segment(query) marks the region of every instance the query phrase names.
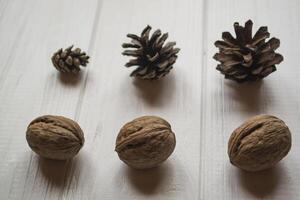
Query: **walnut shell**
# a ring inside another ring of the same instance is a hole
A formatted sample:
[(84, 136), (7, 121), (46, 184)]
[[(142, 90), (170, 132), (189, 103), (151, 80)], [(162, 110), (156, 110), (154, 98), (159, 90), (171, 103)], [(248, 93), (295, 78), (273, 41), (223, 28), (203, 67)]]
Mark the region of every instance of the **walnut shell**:
[(83, 132), (78, 124), (74, 121), (70, 119), (60, 116), (56, 116), (47, 115), (36, 118), (32, 121), (28, 126), (26, 134), (26, 138), (29, 145), (33, 151), (42, 157), (51, 159), (62, 160), (70, 159), (76, 155), (84, 144), (84, 137)]
[(175, 134), (172, 132), (170, 124), (162, 118), (154, 116), (144, 116), (135, 119), (122, 127), (117, 137), (116, 142), (116, 147), (115, 149), (118, 154), (119, 158), (128, 165), (136, 169), (146, 169), (155, 167), (164, 161), (170, 156), (174, 149), (176, 144)]
[(268, 115), (259, 115), (249, 119), (245, 122), (233, 132), (229, 140), (228, 147), (228, 153), (231, 163), (237, 167), (247, 171), (259, 171), (267, 169), (273, 166), (277, 163), (284, 157), (287, 155), (291, 147), (291, 134), (286, 124), (281, 120), (274, 116)]

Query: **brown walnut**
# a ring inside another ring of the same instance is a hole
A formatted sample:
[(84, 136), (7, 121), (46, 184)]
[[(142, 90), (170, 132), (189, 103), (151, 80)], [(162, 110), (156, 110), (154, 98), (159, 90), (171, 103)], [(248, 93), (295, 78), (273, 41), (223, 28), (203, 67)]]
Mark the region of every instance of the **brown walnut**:
[(46, 115), (37, 118), (32, 121), (29, 125), (27, 129), (26, 136), (27, 141), (32, 150), (36, 153), (42, 157), (51, 159), (62, 160), (70, 159), (76, 155), (84, 144), (84, 137), (83, 132), (78, 124), (74, 121), (70, 119), (60, 116), (56, 116)]
[(248, 171), (257, 171), (264, 170), (270, 168), (280, 161), (284, 157), (287, 155), (291, 147), (291, 135), (289, 129), (285, 123), (281, 120), (274, 116), (268, 115), (259, 115), (249, 119), (245, 122), (233, 132), (229, 140), (228, 147), (228, 153), (231, 163), (241, 169)]
[(115, 149), (118, 154), (119, 158), (131, 167), (138, 169), (146, 169), (155, 167), (164, 161), (170, 156), (174, 149), (176, 144), (175, 135), (172, 131), (169, 123), (163, 119), (159, 117), (153, 116), (144, 116), (136, 119), (124, 125), (121, 129), (117, 137), (116, 142), (116, 147)]

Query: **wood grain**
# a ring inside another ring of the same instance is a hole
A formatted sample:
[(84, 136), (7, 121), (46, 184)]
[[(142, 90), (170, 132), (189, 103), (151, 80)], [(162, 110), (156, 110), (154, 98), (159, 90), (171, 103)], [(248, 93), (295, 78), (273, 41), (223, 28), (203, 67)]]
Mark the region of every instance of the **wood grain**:
[[(253, 1), (237, 0), (188, 0), (184, 1), (178, 0), (107, 0), (73, 1), (1, 0), (0, 5), (0, 155), (2, 160), (0, 164), (0, 199), (26, 199), (30, 200), (51, 199), (99, 199), (103, 200), (120, 199), (128, 200), (155, 199), (159, 200), (194, 199), (297, 199), (300, 194), (298, 187), (300, 181), (299, 154), (298, 156), (300, 138), (297, 134), (300, 130), (300, 87), (298, 83), (300, 72), (297, 61), (300, 29), (299, 23), (300, 17), (300, 3), (296, 0), (285, 1), (277, 0)], [(263, 82), (239, 85), (225, 79), (215, 70), (216, 62), (211, 58), (217, 50), (213, 44), (215, 40), (220, 39), (223, 31), (233, 32), (233, 21), (243, 23), (248, 19), (253, 19), (255, 29), (266, 24), (272, 36), (280, 38), (281, 46), (278, 51), (286, 58), (278, 67), (278, 71), (268, 77)], [(291, 152), (278, 166), (271, 170), (254, 174), (244, 173), (230, 165), (227, 154), (227, 142), (232, 130), (241, 124), (247, 117), (262, 113), (273, 114), (283, 119), (289, 126), (292, 133), (293, 143)], [(146, 171), (131, 170), (119, 160), (114, 150), (116, 137), (123, 124), (141, 115), (157, 115), (169, 120), (176, 135), (177, 143), (175, 151), (167, 162), (158, 168)], [(181, 50), (174, 68), (168, 76), (158, 82), (138, 81), (128, 77), (132, 70), (124, 67), (128, 58), (121, 55), (121, 44), (127, 40), (126, 33), (139, 33), (148, 24), (169, 33), (169, 41), (175, 41)], [(63, 115), (78, 121), (85, 133), (86, 143), (79, 155), (70, 162), (58, 162), (41, 159), (29, 149), (25, 139), (25, 131), (29, 121), (42, 114)], [(64, 48), (72, 44), (79, 47), (91, 56), (90, 63), (82, 72), (79, 77), (61, 76), (51, 64), (51, 55), (59, 48)]]
[[(205, 90), (205, 107), (203, 111), (205, 115), (205, 133), (202, 138), (202, 158), (203, 166), (201, 174), (205, 174), (202, 179), (202, 199), (298, 199), (299, 192), (294, 187), (299, 184), (299, 167), (297, 163), (297, 156), (299, 138), (297, 134), (299, 130), (299, 96), (296, 91), (300, 91), (296, 81), (299, 74), (295, 53), (299, 42), (298, 36), (292, 36), (300, 30), (294, 22), (299, 20), (300, 16), (296, 11), (300, 5), (297, 1), (291, 1), (284, 3), (280, 1), (230, 1), (214, 1), (208, 1), (207, 10), (216, 12), (208, 12), (207, 23), (208, 40), (207, 53), (208, 61), (206, 67), (207, 84)], [(278, 50), (285, 58), (284, 62), (278, 66), (278, 71), (259, 83), (238, 85), (228, 80), (224, 80), (214, 68), (216, 64), (211, 58), (217, 50), (213, 46), (213, 42), (220, 38), (223, 30), (233, 32), (233, 21), (242, 23), (251, 18), (254, 22), (254, 30), (262, 26), (267, 25), (272, 36), (281, 39), (281, 46)], [(293, 141), (292, 149), (289, 155), (275, 168), (269, 171), (254, 174), (244, 173), (234, 167), (228, 162), (227, 149), (227, 142), (231, 132), (250, 116), (263, 113), (272, 114), (283, 119), (291, 129)]]

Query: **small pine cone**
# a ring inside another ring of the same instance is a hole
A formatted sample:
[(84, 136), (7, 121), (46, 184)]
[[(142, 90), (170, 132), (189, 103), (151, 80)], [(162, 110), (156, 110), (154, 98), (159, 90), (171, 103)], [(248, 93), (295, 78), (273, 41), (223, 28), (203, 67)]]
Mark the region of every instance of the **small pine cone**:
[(134, 50), (125, 50), (122, 54), (126, 56), (132, 56), (136, 58), (131, 60), (124, 66), (129, 67), (134, 66), (138, 66), (131, 74), (130, 76), (137, 77), (143, 79), (148, 79), (153, 80), (158, 79), (164, 76), (169, 73), (177, 59), (177, 53), (181, 50), (178, 48), (174, 48), (177, 42), (169, 42), (164, 44), (168, 37), (168, 33), (162, 34), (159, 29), (154, 32), (149, 39), (149, 35), (151, 28), (149, 24), (142, 32), (140, 37), (131, 33), (126, 36), (132, 39), (131, 43), (125, 43), (121, 46), (124, 48), (134, 48)]
[(238, 82), (255, 81), (262, 79), (270, 74), (276, 70), (275, 65), (283, 61), (283, 56), (274, 51), (279, 47), (280, 43), (279, 39), (275, 38), (271, 38), (270, 40), (266, 41), (266, 39), (270, 37), (267, 27), (260, 27), (252, 38), (252, 28), (253, 24), (251, 20), (247, 20), (244, 27), (240, 26), (237, 22), (234, 25), (236, 35), (236, 39), (228, 32), (223, 32), (222, 37), (223, 41), (216, 41), (215, 46), (219, 48), (219, 53), (216, 53), (213, 58), (221, 63), (215, 68), (226, 76), (225, 78), (234, 80)]
[(54, 66), (58, 71), (65, 73), (78, 73), (80, 70), (80, 65), (84, 67), (86, 66), (88, 62), (89, 56), (87, 56), (85, 52), (81, 51), (81, 49), (79, 48), (74, 49), (76, 50), (72, 50), (73, 46), (73, 45), (63, 50), (62, 48), (55, 52), (51, 59)]

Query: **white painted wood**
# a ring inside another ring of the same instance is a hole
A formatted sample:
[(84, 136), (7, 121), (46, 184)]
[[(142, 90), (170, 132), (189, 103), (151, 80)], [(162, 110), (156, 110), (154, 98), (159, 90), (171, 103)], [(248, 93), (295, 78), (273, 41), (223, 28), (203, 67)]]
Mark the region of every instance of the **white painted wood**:
[[(94, 20), (97, 8), (97, 1), (40, 1), (31, 0), (27, 1), (14, 0), (12, 1), (0, 1), (1, 16), (0, 21), (0, 94), (1, 101), (0, 108), (0, 154), (1, 158), (0, 171), (0, 199), (72, 199), (77, 198), (75, 184), (66, 185), (65, 174), (72, 173), (76, 177), (78, 172), (65, 167), (61, 164), (55, 165), (53, 163), (41, 162), (37, 156), (29, 149), (25, 139), (25, 132), (28, 124), (33, 118), (47, 113), (52, 114), (64, 115), (71, 118), (75, 116), (77, 106), (82, 88), (83, 82), (71, 84), (67, 82), (65, 77), (61, 77), (53, 68), (51, 62), (51, 56), (57, 49), (74, 43), (83, 49), (89, 50), (90, 46)], [(54, 171), (60, 171), (57, 175)], [(67, 189), (62, 188), (67, 185)]]
[[(300, 128), (299, 124), (300, 110), (299, 84), (298, 84), (300, 72), (297, 62), (297, 53), (300, 40), (297, 36), (300, 29), (297, 23), (300, 19), (299, 10), (300, 6), (299, 1), (282, 1), (278, 0), (254, 1), (222, 1), (207, 1), (206, 29), (207, 33), (207, 44), (203, 51), (208, 52), (204, 72), (205, 82), (203, 96), (204, 101), (202, 111), (204, 120), (203, 127), (204, 132), (201, 137), (202, 151), (201, 192), (201, 199), (299, 199), (299, 191), (296, 186), (300, 184), (299, 163), (299, 134)], [(254, 30), (262, 26), (267, 25), (272, 36), (281, 39), (281, 46), (278, 50), (286, 59), (279, 65), (277, 72), (272, 74), (260, 83), (238, 85), (224, 79), (214, 68), (216, 64), (212, 57), (216, 51), (213, 42), (220, 39), (222, 31), (228, 31), (233, 32), (233, 22), (237, 21), (243, 24), (247, 19), (252, 19), (254, 23)], [(289, 126), (293, 135), (293, 146), (289, 155), (276, 167), (272, 170), (255, 174), (242, 172), (229, 164), (227, 154), (227, 142), (232, 130), (238, 126), (247, 118), (260, 113), (273, 114), (283, 119)]]
[[(300, 194), (298, 187), (300, 183), (298, 146), (300, 138), (297, 134), (300, 130), (300, 103), (298, 82), (300, 73), (297, 60), (300, 29), (298, 23), (300, 19), (300, 4), (297, 0), (283, 1), (277, 0), (253, 1), (227, 0), (189, 0), (185, 1), (177, 0), (152, 1), (140, 0), (41, 1), (1, 0), (0, 5), (0, 156), (0, 199), (26, 199), (30, 200), (51, 199), (99, 199), (108, 200), (121, 199), (128, 200), (155, 199), (159, 200), (230, 199), (298, 199)], [(253, 19), (255, 28), (267, 24), (272, 35), (281, 39), (281, 46), (278, 51), (284, 55), (285, 61), (278, 67), (278, 71), (260, 83), (239, 85), (226, 80), (215, 70), (216, 62), (211, 58), (217, 50), (213, 44), (215, 40), (220, 39), (222, 31), (227, 30), (233, 32), (232, 22), (238, 21), (242, 23), (249, 18)], [(227, 155), (227, 141), (231, 131), (247, 118), (260, 113), (267, 113), (279, 116), (288, 124), (293, 134), (293, 147), (289, 155), (275, 168), (269, 171), (255, 174), (244, 173), (230, 165)], [(121, 162), (114, 150), (115, 139), (121, 125), (141, 115), (159, 115), (170, 122), (177, 138), (177, 146), (170, 159), (160, 167), (147, 171), (133, 171)], [(169, 41), (174, 40), (181, 49), (178, 60), (172, 72), (163, 80), (155, 82), (135, 81), (128, 77), (131, 70), (123, 67), (128, 58), (121, 56), (121, 44), (125, 41), (130, 41), (124, 36), (128, 33), (138, 33), (148, 24), (169, 33)], [(32, 119), (43, 114), (65, 115), (78, 121), (85, 133), (86, 143), (79, 155), (67, 163), (44, 160), (32, 153), (25, 140), (25, 128)], [(91, 58), (90, 63), (78, 79), (59, 75), (52, 66), (50, 59), (52, 53), (61, 47), (67, 47), (71, 43), (87, 51)]]

